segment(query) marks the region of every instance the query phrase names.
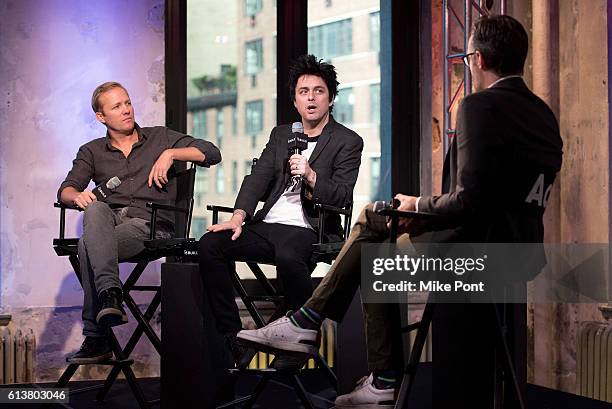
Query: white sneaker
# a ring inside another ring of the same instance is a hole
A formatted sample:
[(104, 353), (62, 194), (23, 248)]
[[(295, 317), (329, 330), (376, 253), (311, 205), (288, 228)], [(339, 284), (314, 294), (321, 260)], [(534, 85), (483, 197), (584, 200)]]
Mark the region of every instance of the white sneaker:
[(373, 373), (368, 376), (361, 378), (356, 387), (351, 393), (339, 396), (335, 399), (335, 409), (392, 409), (394, 405), (395, 388), (383, 389), (377, 389), (373, 384)]
[(316, 355), (318, 351), (317, 345), (320, 331), (300, 328), (294, 325), (288, 317), (282, 317), (264, 327), (254, 330), (242, 330), (237, 335), (237, 339), (244, 343), (249, 344), (263, 351), (272, 353), (281, 351), (287, 353)]

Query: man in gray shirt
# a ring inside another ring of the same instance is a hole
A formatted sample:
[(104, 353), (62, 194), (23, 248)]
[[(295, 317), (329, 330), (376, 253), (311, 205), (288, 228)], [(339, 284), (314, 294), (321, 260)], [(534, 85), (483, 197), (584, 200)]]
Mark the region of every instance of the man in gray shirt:
[[(168, 175), (174, 160), (189, 161), (208, 167), (222, 161), (218, 148), (209, 142), (176, 132), (164, 127), (139, 127), (134, 121), (134, 111), (127, 90), (118, 82), (107, 82), (94, 89), (91, 102), (97, 120), (106, 126), (107, 134), (80, 147), (72, 168), (58, 190), (58, 199), (64, 204), (78, 207), (84, 211), (83, 232), (78, 248), (84, 294), (83, 318), (85, 339), (79, 351), (69, 358), (68, 362), (81, 364), (98, 363), (113, 356), (108, 341), (109, 328), (127, 322), (127, 316), (122, 306), (122, 291), (119, 277), (118, 262), (135, 256), (144, 250), (144, 242), (150, 235), (150, 211), (146, 206), (147, 202), (174, 205), (176, 194), (176, 181)], [(87, 187), (92, 179), (96, 185), (106, 182), (116, 176), (122, 181), (113, 194), (100, 201)], [(159, 236), (170, 236), (173, 231), (173, 217), (171, 213), (160, 212)]]

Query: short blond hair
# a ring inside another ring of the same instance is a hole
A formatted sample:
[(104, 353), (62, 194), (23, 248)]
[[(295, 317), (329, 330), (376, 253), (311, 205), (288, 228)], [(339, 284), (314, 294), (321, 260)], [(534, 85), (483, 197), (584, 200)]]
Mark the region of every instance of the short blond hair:
[(120, 88), (124, 90), (128, 94), (127, 90), (119, 83), (114, 81), (110, 81), (102, 84), (97, 87), (94, 91), (91, 98), (91, 106), (94, 112), (94, 113), (101, 112), (101, 108), (99, 102), (99, 97), (104, 93), (114, 88)]

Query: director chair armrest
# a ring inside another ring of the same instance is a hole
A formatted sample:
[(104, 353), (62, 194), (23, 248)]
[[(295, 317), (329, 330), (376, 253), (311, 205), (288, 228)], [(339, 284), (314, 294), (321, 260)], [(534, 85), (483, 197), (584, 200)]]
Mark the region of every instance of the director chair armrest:
[(59, 232), (59, 238), (53, 240), (55, 245), (57, 240), (65, 240), (65, 226), (66, 210), (82, 211), (83, 210), (76, 206), (70, 206), (65, 204), (61, 202), (55, 202), (54, 207), (60, 209)]
[(394, 244), (397, 237), (399, 221), (400, 218), (406, 218), (415, 219), (421, 222), (442, 222), (450, 219), (449, 217), (431, 213), (410, 211), (405, 211), (389, 208), (384, 208), (376, 212), (379, 214), (390, 218), (391, 223), (390, 230), (390, 242)]
[(347, 238), (350, 231), (351, 225), (352, 207), (352, 203), (349, 203), (346, 207), (342, 208), (330, 205), (319, 203), (315, 203), (315, 207), (319, 212), (318, 235), (318, 240), (317, 244), (324, 244), (324, 238), (323, 236), (324, 232), (324, 228), (326, 219), (329, 214), (336, 214), (344, 216), (343, 237), (343, 241)]
[(212, 211), (212, 224), (217, 224), (219, 219), (219, 213), (233, 213), (235, 209), (231, 207), (214, 205), (208, 205), (206, 206), (207, 210)]
[(319, 209), (319, 211), (336, 213), (344, 215), (351, 215), (352, 205), (350, 205), (345, 208), (335, 207), (335, 206), (318, 203), (316, 203), (315, 206), (316, 209)]

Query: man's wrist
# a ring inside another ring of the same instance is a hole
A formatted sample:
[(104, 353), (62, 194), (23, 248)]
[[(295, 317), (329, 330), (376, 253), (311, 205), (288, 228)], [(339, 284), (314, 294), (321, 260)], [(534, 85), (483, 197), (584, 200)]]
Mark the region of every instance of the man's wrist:
[(314, 187), (316, 180), (317, 175), (315, 171), (311, 169), (310, 173), (305, 177), (307, 183), (312, 187)]
[(165, 152), (169, 157), (171, 160), (175, 160), (175, 150), (172, 148), (168, 148), (170, 149), (166, 149)]
[(238, 217), (241, 219), (241, 223), (245, 221), (243, 220), (246, 220), (247, 213), (244, 210), (240, 209), (235, 209), (232, 217)]

